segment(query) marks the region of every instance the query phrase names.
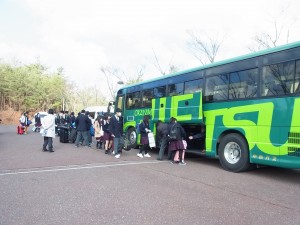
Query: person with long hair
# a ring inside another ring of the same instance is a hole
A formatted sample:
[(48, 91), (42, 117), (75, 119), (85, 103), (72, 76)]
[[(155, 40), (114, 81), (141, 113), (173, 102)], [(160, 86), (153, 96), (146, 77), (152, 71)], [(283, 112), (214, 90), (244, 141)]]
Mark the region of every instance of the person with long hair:
[(104, 130), (103, 140), (105, 144), (104, 146), (105, 150), (105, 154), (109, 154), (110, 152), (110, 150), (112, 146), (113, 141), (113, 137), (112, 137), (110, 132), (109, 131), (109, 127), (111, 116), (110, 114), (106, 114), (103, 121), (103, 132)]
[[(183, 141), (186, 137), (186, 133), (183, 128), (178, 122), (177, 124), (177, 119), (173, 117), (171, 117), (169, 127), (169, 137), (170, 141), (169, 146), (169, 151), (171, 151), (173, 156), (172, 159), (171, 163), (179, 163), (179, 165), (186, 165), (186, 164), (183, 159), (183, 151), (185, 148)], [(175, 154), (178, 150), (179, 154), (179, 161), (174, 161)]]
[(102, 149), (102, 144), (103, 128), (103, 120), (101, 116), (98, 116), (96, 120), (94, 122), (95, 137), (96, 141), (96, 149)]
[[(141, 145), (140, 150), (137, 156), (141, 158), (146, 157), (151, 157), (149, 153), (148, 154), (149, 144), (148, 133), (151, 132), (149, 125), (150, 120), (150, 116), (149, 115), (145, 115), (142, 122), (139, 125), (139, 127), (141, 135), (141, 140), (140, 142), (142, 146)], [(144, 156), (143, 154), (144, 151)]]

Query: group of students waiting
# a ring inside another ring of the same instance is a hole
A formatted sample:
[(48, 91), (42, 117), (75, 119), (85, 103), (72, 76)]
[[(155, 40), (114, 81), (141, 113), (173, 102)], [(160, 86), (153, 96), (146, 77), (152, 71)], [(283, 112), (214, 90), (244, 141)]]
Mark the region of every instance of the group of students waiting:
[(75, 147), (79, 147), (79, 143), (83, 138), (83, 145), (90, 146), (90, 143), (88, 139), (89, 135), (90, 127), (92, 126), (94, 130), (94, 134), (96, 141), (96, 148), (101, 149), (104, 143), (105, 154), (113, 153), (117, 159), (120, 157), (120, 140), (122, 136), (123, 132), (123, 121), (121, 117), (121, 110), (117, 108), (115, 115), (112, 115), (108, 113), (103, 116), (98, 116), (94, 122), (93, 127), (91, 121), (91, 120), (86, 113), (85, 110), (82, 110), (75, 120), (75, 124), (77, 131), (77, 135), (75, 143)]
[[(81, 111), (76, 118), (71, 115), (72, 118), (67, 123), (74, 122), (77, 132), (75, 147), (79, 147), (80, 141), (84, 146), (90, 147), (90, 142), (88, 136), (91, 125), (93, 128), (96, 141), (96, 148), (101, 150), (104, 146), (105, 154), (114, 154), (116, 158), (120, 158), (120, 154), (122, 150), (121, 141), (123, 133), (123, 120), (121, 110), (117, 109), (114, 115), (108, 113), (103, 116), (98, 116), (93, 125), (85, 110)], [(166, 123), (159, 121), (156, 124), (156, 136), (160, 144), (160, 148), (157, 160), (163, 160), (165, 151), (168, 147), (168, 158), (173, 164), (177, 163), (180, 165), (186, 165), (184, 158), (187, 145), (186, 140), (187, 136), (183, 127), (178, 123), (176, 118), (171, 117), (170, 122)], [(148, 134), (152, 132), (150, 128), (150, 115), (145, 115), (142, 122), (139, 125), (139, 131), (141, 135), (140, 144), (141, 144), (139, 152), (137, 156), (141, 158), (146, 157), (151, 157), (148, 151), (150, 148)], [(205, 134), (203, 125), (201, 131), (201, 132), (193, 136), (188, 137), (190, 139), (194, 139), (199, 138), (205, 140)], [(42, 149), (45, 150), (45, 144)], [(51, 151), (52, 149), (52, 142), (51, 144)]]

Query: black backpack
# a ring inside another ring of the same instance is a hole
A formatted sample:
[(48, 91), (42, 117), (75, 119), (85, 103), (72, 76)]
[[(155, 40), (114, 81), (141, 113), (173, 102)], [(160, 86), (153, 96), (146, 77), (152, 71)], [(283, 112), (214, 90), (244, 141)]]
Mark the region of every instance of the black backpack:
[(176, 128), (179, 128), (175, 125), (177, 124), (172, 125), (172, 126), (169, 133), (169, 140), (171, 141), (178, 140), (179, 138), (179, 129)]

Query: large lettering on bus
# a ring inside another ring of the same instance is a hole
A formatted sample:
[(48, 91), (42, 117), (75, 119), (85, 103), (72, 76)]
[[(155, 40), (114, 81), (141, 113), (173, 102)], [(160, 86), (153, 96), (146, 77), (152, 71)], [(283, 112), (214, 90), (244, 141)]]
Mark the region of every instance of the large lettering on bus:
[[(257, 104), (210, 110), (204, 112), (206, 123), (206, 151), (210, 152), (216, 145), (216, 139), (220, 133), (228, 129), (234, 129), (241, 130), (245, 136), (248, 142), (250, 151), (256, 147), (262, 152), (271, 155), (288, 155), (288, 148), (292, 146), (299, 148), (299, 143), (293, 144), (288, 141), (290, 133), (300, 133), (300, 98), (294, 99), (294, 103), (290, 110), (284, 109), (283, 111), (289, 113), (285, 115), (280, 115), (280, 110), (274, 110), (274, 102), (268, 102)], [(286, 120), (283, 122), (288, 125), (279, 125), (284, 123), (280, 123), (281, 117)], [(223, 122), (218, 124), (217, 120)], [(274, 136), (274, 142), (272, 139)]]
[(203, 117), (202, 108), (202, 93), (198, 93), (167, 97), (155, 99), (152, 99), (152, 117), (155, 122), (159, 120), (168, 122), (171, 117), (175, 117), (179, 122), (183, 123), (198, 123), (202, 122)]

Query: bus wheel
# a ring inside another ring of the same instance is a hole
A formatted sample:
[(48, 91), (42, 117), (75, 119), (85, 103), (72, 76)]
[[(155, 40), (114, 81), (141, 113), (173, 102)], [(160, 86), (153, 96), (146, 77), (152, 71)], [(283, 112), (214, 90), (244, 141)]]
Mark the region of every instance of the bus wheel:
[(127, 147), (131, 148), (135, 148), (137, 145), (137, 134), (135, 128), (133, 128), (133, 127), (129, 129), (127, 133), (127, 138), (129, 141), (129, 146)]
[(235, 134), (229, 134), (224, 137), (221, 141), (220, 145), (219, 146), (219, 160), (222, 167), (226, 170), (233, 172), (239, 172), (244, 171), (250, 169), (251, 165), (249, 161), (249, 153), (248, 146), (246, 142), (242, 136), (234, 133)]

